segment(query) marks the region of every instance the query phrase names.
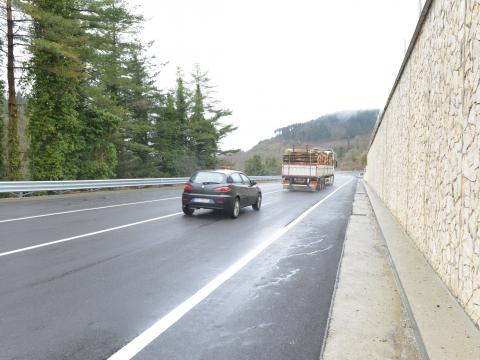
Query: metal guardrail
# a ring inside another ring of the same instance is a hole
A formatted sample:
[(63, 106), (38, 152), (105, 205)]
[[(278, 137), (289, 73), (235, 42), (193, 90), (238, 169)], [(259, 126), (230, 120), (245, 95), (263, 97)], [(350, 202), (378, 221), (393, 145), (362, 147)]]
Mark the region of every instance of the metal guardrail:
[[(134, 179), (119, 179), (97, 180), (83, 180), (61, 181), (6, 181), (0, 182), (0, 193), (27, 193), (43, 191), (63, 191), (112, 188), (137, 187), (176, 185), (186, 183), (189, 178), (156, 178)], [(251, 179), (257, 181), (269, 181), (280, 180), (282, 176), (252, 176)]]

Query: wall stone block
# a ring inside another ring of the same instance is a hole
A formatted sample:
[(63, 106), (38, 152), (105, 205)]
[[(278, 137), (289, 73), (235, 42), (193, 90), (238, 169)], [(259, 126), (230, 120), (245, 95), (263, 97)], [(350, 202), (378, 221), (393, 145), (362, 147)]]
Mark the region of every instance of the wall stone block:
[(403, 70), (402, 74), (381, 117), (381, 121), (368, 153), (365, 179), (383, 200), (403, 227), (471, 317), (476, 324), (480, 326), (480, 0), (434, 0), (431, 6)]

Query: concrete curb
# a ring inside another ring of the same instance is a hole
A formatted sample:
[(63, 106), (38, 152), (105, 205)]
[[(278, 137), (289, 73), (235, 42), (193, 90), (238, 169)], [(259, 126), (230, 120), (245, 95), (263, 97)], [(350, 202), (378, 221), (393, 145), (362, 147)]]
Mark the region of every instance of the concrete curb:
[(411, 313), (411, 318), (414, 331), (418, 333), (417, 342), (423, 355), (435, 360), (449, 360), (453, 359), (462, 360), (480, 359), (480, 332), (437, 275), (409, 237), (380, 199), (364, 181), (365, 187), (382, 234), (387, 244), (393, 270), (398, 278), (399, 288), (404, 292), (406, 309)]
[(382, 239), (386, 246), (386, 255), (388, 259), (399, 293), (401, 300), (407, 316), (407, 320), (411, 329), (412, 329), (415, 338), (417, 349), (422, 360), (430, 360), (424, 343), (419, 329), (409, 302), (393, 259), (383, 232), (382, 227), (376, 214), (375, 209), (372, 203), (370, 196), (370, 190), (366, 182), (362, 181), (371, 205), (373, 210), (374, 216), (377, 222)]
[(409, 322), (388, 257), (385, 241), (382, 236), (371, 205), (363, 184), (358, 182), (352, 210), (346, 232), (341, 261), (339, 265), (325, 336), (320, 355), (321, 360), (370, 359), (389, 359), (416, 360), (421, 359), (416, 346), (416, 340)]

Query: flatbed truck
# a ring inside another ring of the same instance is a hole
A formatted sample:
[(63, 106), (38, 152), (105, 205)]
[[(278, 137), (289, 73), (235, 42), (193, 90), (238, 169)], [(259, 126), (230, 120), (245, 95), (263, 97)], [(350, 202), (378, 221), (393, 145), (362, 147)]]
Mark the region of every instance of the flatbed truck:
[(333, 184), (334, 180), (336, 163), (334, 151), (331, 149), (324, 149), (317, 147), (305, 146), (307, 147), (297, 147), (287, 148), (283, 154), (282, 173), (282, 180), (284, 189), (295, 190), (319, 191), (327, 186)]

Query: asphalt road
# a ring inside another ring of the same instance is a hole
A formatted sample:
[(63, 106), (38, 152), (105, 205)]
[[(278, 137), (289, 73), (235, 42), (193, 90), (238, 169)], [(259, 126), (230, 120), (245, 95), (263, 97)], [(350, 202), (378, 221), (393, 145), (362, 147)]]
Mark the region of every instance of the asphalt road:
[(246, 207), (236, 221), (214, 212), (200, 211), (190, 218), (180, 213), (180, 189), (153, 189), (90, 193), (42, 198), (0, 201), (0, 359), (106, 359), (119, 351), (118, 358), (129, 359), (125, 351), (133, 346), (136, 359), (234, 359), (317, 360), (320, 353), (346, 227), (351, 210), (356, 181), (355, 176), (338, 174), (334, 185), (318, 193), (283, 192), (280, 184), (263, 184), (264, 203), (260, 213)]

